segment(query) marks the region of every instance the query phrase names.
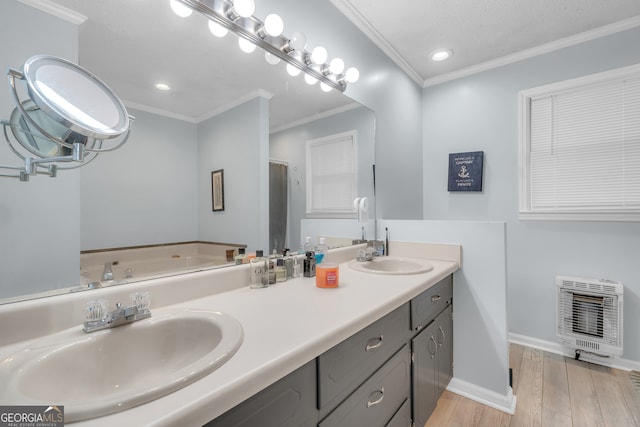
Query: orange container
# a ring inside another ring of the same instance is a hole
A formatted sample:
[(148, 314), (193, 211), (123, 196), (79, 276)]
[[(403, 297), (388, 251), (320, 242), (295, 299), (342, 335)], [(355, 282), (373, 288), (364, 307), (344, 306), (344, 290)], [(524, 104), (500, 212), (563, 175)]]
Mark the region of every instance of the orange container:
[(339, 268), (338, 264), (332, 263), (321, 263), (316, 265), (316, 286), (320, 288), (335, 288), (339, 286)]

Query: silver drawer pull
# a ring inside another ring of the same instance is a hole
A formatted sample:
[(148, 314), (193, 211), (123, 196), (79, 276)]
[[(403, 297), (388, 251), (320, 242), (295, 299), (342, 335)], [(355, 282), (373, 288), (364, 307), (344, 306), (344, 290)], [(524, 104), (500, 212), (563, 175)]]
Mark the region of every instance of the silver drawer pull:
[[(378, 337), (370, 339), (365, 348), (365, 351), (367, 351), (375, 349), (381, 346), (383, 342), (383, 334)], [(373, 344), (371, 343), (374, 342)]]
[(441, 295), (433, 295), (431, 298), (431, 302), (436, 302), (440, 300), (441, 299)]
[[(384, 387), (383, 387), (379, 390), (377, 390), (371, 393), (367, 402), (367, 408), (378, 404), (381, 403), (384, 397)], [(370, 399), (376, 394), (380, 394), (379, 398), (373, 401)]]

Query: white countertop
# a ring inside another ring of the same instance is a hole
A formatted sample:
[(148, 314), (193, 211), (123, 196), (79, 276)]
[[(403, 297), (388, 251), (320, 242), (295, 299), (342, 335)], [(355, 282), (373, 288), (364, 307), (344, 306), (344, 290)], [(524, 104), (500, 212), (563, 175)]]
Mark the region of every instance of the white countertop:
[[(72, 424), (76, 426), (148, 425), (159, 426), (200, 426), (225, 412), (316, 357), (419, 294), (459, 268), (458, 262), (430, 260), (434, 267), (431, 272), (415, 275), (387, 276), (358, 272), (350, 269), (346, 263), (340, 264), (340, 286), (335, 289), (316, 288), (314, 278), (300, 278), (279, 283), (263, 289), (251, 289), (247, 286), (184, 302), (171, 306), (198, 308), (220, 311), (236, 318), (244, 327), (244, 341), (235, 355), (222, 366), (202, 379), (166, 396), (122, 412)], [(17, 343), (0, 349), (0, 356), (21, 344)]]

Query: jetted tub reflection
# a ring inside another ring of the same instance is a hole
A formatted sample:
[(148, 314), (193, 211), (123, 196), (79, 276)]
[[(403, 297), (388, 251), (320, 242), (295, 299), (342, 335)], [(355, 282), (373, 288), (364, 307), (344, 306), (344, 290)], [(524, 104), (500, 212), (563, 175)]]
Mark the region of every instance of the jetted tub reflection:
[(84, 420), (124, 410), (156, 399), (188, 385), (209, 374), (232, 357), (243, 342), (243, 328), (237, 320), (220, 312), (188, 309), (156, 309), (150, 318), (119, 327), (86, 334), (80, 326), (37, 340), (0, 362), (0, 381), (3, 385), (0, 395), (0, 401), (23, 405), (48, 405), (52, 403), (65, 405), (65, 422)]
[(357, 271), (375, 274), (390, 275), (408, 275), (425, 273), (433, 270), (433, 265), (427, 261), (413, 258), (387, 257), (375, 257), (370, 261), (361, 262), (356, 260), (352, 261), (348, 264), (350, 268)]

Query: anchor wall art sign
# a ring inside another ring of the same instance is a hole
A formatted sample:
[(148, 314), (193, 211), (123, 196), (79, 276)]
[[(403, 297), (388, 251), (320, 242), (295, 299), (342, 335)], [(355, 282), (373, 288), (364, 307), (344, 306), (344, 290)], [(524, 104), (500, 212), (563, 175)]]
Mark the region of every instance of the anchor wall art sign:
[(448, 185), (448, 191), (468, 191), (481, 192), (483, 180), (483, 165), (484, 151), (478, 151), (476, 152), (454, 153), (449, 154)]

